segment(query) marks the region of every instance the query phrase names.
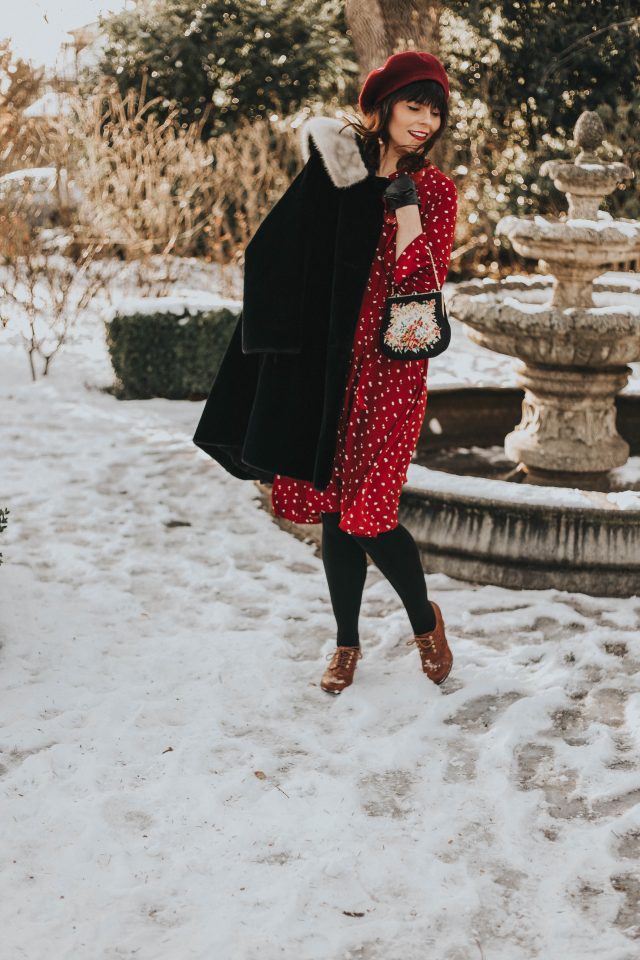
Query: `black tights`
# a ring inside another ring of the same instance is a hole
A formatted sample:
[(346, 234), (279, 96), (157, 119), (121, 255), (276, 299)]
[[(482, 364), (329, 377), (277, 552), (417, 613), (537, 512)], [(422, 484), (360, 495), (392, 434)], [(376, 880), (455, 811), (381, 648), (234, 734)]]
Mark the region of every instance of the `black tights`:
[(367, 568), (367, 553), (397, 592), (406, 610), (415, 635), (433, 630), (435, 623), (434, 611), (428, 600), (427, 590), (418, 548), (410, 532), (400, 523), (396, 528), (373, 537), (360, 536), (348, 533), (339, 528), (340, 513), (322, 513), (322, 556), (333, 610), (337, 625), (337, 645), (359, 646), (358, 621)]

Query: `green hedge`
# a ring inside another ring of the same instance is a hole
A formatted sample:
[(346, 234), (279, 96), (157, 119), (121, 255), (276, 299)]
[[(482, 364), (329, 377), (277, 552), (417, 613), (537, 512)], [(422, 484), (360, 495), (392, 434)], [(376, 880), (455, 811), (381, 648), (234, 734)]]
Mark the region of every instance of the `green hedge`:
[(118, 381), (112, 391), (121, 399), (146, 399), (154, 397), (196, 400), (207, 396), (240, 314), (226, 308), (196, 311), (185, 307), (183, 313), (163, 312), (161, 302), (157, 313), (118, 312), (106, 323), (106, 339), (113, 367)]

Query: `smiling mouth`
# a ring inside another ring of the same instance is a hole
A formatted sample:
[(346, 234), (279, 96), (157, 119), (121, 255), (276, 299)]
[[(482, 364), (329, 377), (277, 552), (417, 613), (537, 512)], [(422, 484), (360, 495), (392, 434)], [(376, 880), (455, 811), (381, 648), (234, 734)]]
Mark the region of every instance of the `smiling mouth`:
[(423, 141), (427, 139), (427, 135), (426, 133), (422, 133), (417, 131), (409, 130), (409, 132), (416, 140)]

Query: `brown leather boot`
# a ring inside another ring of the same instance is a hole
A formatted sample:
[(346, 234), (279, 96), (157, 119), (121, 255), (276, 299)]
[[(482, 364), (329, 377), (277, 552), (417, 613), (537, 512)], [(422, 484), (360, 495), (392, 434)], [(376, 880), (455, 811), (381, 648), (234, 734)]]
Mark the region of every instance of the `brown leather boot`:
[(327, 659), (331, 658), (331, 662), (325, 670), (320, 683), (321, 688), (329, 693), (338, 694), (346, 687), (352, 684), (357, 662), (362, 656), (360, 648), (351, 646), (337, 646), (335, 652), (328, 655)]
[(432, 632), (419, 635), (415, 635), (413, 639), (407, 641), (407, 645), (416, 644), (419, 650), (423, 671), (437, 686), (444, 682), (451, 670), (453, 661), (453, 655), (447, 643), (441, 610), (436, 603), (431, 602), (436, 618), (436, 626)]

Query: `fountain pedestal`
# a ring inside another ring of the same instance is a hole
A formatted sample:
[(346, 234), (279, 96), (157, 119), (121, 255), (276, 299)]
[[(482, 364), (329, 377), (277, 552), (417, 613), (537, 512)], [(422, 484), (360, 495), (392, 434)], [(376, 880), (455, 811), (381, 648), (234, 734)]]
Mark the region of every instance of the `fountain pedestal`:
[(617, 432), (615, 397), (626, 384), (631, 371), (629, 367), (582, 371), (569, 367), (552, 367), (522, 363), (518, 373), (518, 381), (525, 391), (520, 424), (505, 437), (505, 454), (515, 462), (525, 464), (529, 481), (548, 484), (555, 473), (581, 475), (581, 482), (592, 486), (587, 475), (597, 475), (623, 465), (629, 457), (629, 446)]
[(592, 286), (593, 282), (602, 271), (601, 265), (596, 266), (589, 270), (584, 265), (580, 266), (570, 262), (561, 262), (558, 258), (552, 264), (540, 258), (538, 266), (542, 273), (553, 273), (554, 281), (550, 307), (562, 309), (572, 307), (593, 307)]

